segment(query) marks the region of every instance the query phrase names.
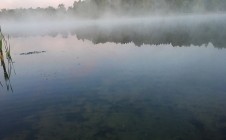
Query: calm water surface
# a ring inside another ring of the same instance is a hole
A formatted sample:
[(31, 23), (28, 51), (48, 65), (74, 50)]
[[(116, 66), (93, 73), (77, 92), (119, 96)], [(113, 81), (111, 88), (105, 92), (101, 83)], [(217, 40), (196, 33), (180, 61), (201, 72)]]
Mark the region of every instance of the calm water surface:
[[(197, 46), (191, 45), (179, 47), (168, 44), (162, 45), (142, 45), (138, 47), (133, 43), (122, 44), (118, 43), (106, 43), (94, 44), (90, 41), (86, 40), (78, 40), (76, 36), (63, 37), (59, 35), (55, 37), (41, 36), (12, 38), (11, 41), (13, 62), (16, 75), (12, 72), (10, 80), (13, 91), (7, 91), (4, 78), (4, 73), (2, 67), (0, 67), (0, 80), (3, 86), (0, 89), (0, 139), (7, 140), (30, 140), (34, 139), (41, 140), (93, 140), (169, 140), (226, 140), (226, 66), (225, 62), (226, 58), (226, 49), (222, 49), (216, 48), (211, 42), (205, 45)], [(28, 53), (36, 51), (41, 53)]]

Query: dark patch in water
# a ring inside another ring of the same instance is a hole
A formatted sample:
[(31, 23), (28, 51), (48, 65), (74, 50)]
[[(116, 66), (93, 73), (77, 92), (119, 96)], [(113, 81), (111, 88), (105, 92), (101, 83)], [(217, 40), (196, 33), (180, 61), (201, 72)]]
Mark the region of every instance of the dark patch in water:
[(226, 136), (226, 127), (222, 127), (224, 128), (221, 128), (221, 132), (225, 134)]
[(218, 121), (220, 123), (226, 123), (226, 116), (221, 116)]
[(4, 129), (0, 129), (0, 139), (8, 138), (9, 136), (9, 138), (14, 135), (21, 133), (25, 130), (27, 131), (26, 137), (25, 139), (27, 140), (34, 139), (34, 137), (35, 131), (30, 128), (32, 128), (30, 124), (29, 123), (25, 123), (24, 121), (20, 122), (13, 123), (9, 125), (5, 125)]
[(226, 127), (223, 127), (219, 129), (219, 130), (222, 135), (222, 139), (225, 140), (226, 140)]
[(199, 135), (200, 135), (202, 140), (213, 140), (213, 134), (212, 136), (213, 133), (207, 129), (206, 128), (204, 124), (202, 122), (195, 118), (192, 118), (190, 121), (191, 124), (199, 131)]
[(69, 113), (65, 114), (65, 117), (66, 121), (67, 121), (72, 122), (70, 121), (83, 122), (87, 120), (80, 114), (82, 113), (76, 113), (72, 112), (74, 113)]
[(32, 52), (20, 53), (20, 55), (27, 55), (36, 54), (45, 53), (47, 51), (34, 51)]
[(176, 140), (185, 140), (181, 137), (179, 136), (174, 139)]
[(102, 138), (107, 137), (107, 134), (113, 134), (114, 129), (111, 128), (107, 126), (99, 128), (99, 131), (95, 134), (94, 135), (95, 138)]
[(197, 129), (202, 131), (203, 129), (204, 131), (204, 124), (200, 121), (196, 119), (192, 119), (191, 121), (190, 119), (190, 123), (197, 128)]

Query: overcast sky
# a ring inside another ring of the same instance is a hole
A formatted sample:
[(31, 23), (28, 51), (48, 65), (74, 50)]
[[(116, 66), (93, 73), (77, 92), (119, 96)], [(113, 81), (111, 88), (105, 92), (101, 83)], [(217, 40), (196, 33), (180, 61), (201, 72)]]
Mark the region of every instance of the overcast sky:
[(33, 8), (40, 7), (44, 7), (51, 6), (56, 7), (61, 3), (65, 4), (66, 7), (71, 6), (74, 4), (72, 3), (76, 0), (0, 0), (0, 9), (7, 8), (5, 9), (20, 8), (28, 8), (32, 7)]

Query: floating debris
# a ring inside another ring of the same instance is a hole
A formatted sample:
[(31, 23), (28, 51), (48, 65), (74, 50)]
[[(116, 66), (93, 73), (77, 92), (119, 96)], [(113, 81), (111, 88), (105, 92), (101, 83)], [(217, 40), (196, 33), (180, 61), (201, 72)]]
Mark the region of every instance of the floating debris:
[(19, 55), (29, 55), (36, 54), (45, 53), (47, 51), (34, 51), (32, 52), (22, 53)]

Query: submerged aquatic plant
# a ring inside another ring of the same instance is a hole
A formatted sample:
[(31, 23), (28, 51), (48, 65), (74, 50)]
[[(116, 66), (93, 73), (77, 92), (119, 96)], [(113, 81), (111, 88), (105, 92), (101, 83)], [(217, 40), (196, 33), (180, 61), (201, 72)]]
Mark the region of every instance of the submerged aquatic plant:
[[(0, 58), (2, 69), (3, 67), (4, 77), (5, 81), (7, 90), (11, 90), (13, 93), (13, 89), (10, 81), (11, 74), (12, 72), (12, 68), (14, 71), (15, 74), (15, 71), (13, 66), (13, 63), (10, 50), (9, 35), (7, 39), (5, 37), (1, 30), (1, 26), (0, 28)], [(5, 62), (5, 56), (7, 60), (7, 65)], [(0, 84), (3, 88), (3, 85), (0, 80)]]

